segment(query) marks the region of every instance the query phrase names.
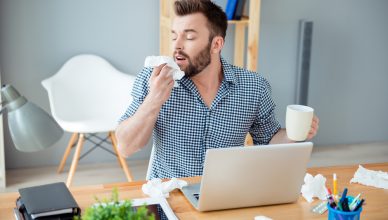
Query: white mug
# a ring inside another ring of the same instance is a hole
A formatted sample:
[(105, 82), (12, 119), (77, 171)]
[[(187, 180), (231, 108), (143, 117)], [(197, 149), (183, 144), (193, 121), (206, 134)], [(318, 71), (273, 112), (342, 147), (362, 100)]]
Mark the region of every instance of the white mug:
[(286, 131), (288, 138), (294, 141), (302, 141), (306, 140), (311, 127), (314, 111), (314, 109), (308, 106), (300, 105), (289, 105), (287, 106), (286, 117)]

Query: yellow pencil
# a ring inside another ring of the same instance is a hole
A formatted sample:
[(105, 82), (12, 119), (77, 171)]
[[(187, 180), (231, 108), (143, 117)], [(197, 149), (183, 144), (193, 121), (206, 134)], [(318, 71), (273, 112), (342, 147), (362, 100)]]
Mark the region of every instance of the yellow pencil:
[(336, 198), (337, 196), (337, 192), (338, 194), (337, 187), (337, 177), (335, 172), (333, 175), (333, 194)]

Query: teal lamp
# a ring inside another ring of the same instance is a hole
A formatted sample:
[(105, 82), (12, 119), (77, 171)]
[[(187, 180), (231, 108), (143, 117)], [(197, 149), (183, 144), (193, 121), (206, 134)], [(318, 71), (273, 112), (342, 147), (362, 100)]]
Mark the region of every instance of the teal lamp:
[(1, 88), (2, 103), (2, 108), (0, 111), (0, 115), (4, 112), (8, 112), (8, 120), (7, 122), (13, 142), (18, 151), (31, 152), (42, 150), (51, 146), (61, 138), (63, 134), (63, 130), (52, 117), (36, 105), (28, 101), (25, 97), (21, 96), (13, 86), (9, 85), (3, 85)]

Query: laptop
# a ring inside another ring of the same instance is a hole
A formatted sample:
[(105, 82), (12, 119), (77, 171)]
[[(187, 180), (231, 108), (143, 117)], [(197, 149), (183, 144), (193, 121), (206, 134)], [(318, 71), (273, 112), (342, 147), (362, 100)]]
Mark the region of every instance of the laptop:
[(182, 188), (183, 194), (198, 211), (207, 211), (256, 206), (269, 205), (295, 202), (299, 198), (301, 187), (303, 183), (307, 165), (312, 151), (313, 143), (309, 142), (303, 142), (301, 143), (266, 145), (243, 147), (221, 148), (211, 149), (207, 150), (205, 158), (204, 168), (201, 183), (195, 184), (191, 184)]

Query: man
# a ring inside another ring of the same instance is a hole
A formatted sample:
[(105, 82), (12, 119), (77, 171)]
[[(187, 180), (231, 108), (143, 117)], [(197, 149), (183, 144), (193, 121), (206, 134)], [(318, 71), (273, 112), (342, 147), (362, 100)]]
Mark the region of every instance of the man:
[[(220, 54), (224, 44), (227, 25), (226, 15), (221, 8), (208, 0), (183, 0), (174, 2), (176, 16), (172, 26), (173, 58), (186, 75), (178, 81), (180, 87), (174, 87), (174, 82), (168, 66), (161, 65), (153, 69), (149, 68), (144, 68), (137, 78), (132, 92), (133, 101), (122, 118), (116, 132), (120, 151), (125, 156), (129, 156), (146, 145), (152, 133), (154, 144), (154, 154), (149, 178), (169, 178), (201, 175), (203, 167), (205, 153), (207, 149), (239, 146), (243, 145), (247, 131), (251, 134), (255, 144), (282, 143), (291, 142), (275, 117), (274, 113), (275, 105), (271, 97), (271, 91), (269, 83), (261, 76), (256, 73), (230, 65), (222, 58)], [(308, 139), (314, 138), (318, 129), (318, 118), (314, 117)]]

